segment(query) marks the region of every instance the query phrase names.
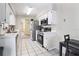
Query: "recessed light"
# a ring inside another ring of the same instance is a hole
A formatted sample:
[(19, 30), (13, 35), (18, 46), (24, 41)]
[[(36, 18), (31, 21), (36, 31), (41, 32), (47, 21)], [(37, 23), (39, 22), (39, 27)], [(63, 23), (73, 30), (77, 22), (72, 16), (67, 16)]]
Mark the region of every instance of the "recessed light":
[(28, 8), (27, 11), (27, 15), (29, 15), (32, 11), (34, 8)]

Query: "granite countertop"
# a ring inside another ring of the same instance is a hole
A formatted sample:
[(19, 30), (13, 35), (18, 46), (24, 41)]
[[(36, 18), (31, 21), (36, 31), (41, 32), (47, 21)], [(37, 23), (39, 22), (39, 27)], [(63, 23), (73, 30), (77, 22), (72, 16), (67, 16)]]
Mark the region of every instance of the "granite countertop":
[(0, 39), (12, 38), (17, 38), (15, 37), (19, 34), (17, 33), (5, 33), (5, 34), (0, 36)]

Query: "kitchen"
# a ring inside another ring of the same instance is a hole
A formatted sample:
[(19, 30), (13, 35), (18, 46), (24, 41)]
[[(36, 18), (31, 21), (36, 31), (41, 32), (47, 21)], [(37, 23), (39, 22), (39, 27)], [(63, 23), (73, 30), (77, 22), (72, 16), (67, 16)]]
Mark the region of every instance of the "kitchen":
[[(24, 17), (22, 14), (22, 16), (20, 15), (20, 11), (19, 10), (16, 14), (17, 6), (20, 5), (19, 8), (23, 9), (21, 7), (21, 5), (24, 5), (24, 4), (20, 3), (22, 4), (18, 4), (12, 3), (14, 4), (6, 3), (2, 3), (0, 6), (1, 10), (0, 12), (2, 12), (0, 18), (1, 18), (0, 23), (1, 21), (0, 25), (1, 24), (0, 28), (1, 26), (0, 31), (0, 46), (3, 47), (3, 55), (6, 56), (16, 56), (18, 52), (17, 51), (21, 49), (21, 46), (18, 50), (17, 46), (18, 47), (17, 45), (22, 45), (16, 42), (18, 42), (21, 40), (17, 38), (19, 38), (18, 36), (21, 31), (23, 31), (25, 35), (28, 35), (26, 36), (30, 35), (32, 37), (30, 37), (32, 41), (37, 41), (37, 43), (47, 50), (51, 50), (57, 47), (53, 45), (58, 44), (56, 43), (52, 43), (52, 41), (55, 42), (57, 41), (52, 39), (56, 39), (56, 26), (55, 28), (56, 24), (56, 11), (51, 9), (52, 5), (53, 4), (42, 4), (43, 6), (42, 8), (46, 6), (48, 6), (42, 11), (40, 8), (40, 6), (38, 6), (42, 3), (36, 4), (31, 4), (33, 5), (26, 3), (28, 4), (25, 4), (25, 6), (28, 5), (26, 6), (30, 6), (35, 5), (32, 7), (36, 7), (34, 6), (37, 5), (36, 8), (38, 9), (39, 7), (40, 10), (38, 11), (43, 13), (44, 14), (39, 14), (38, 16), (34, 16), (38, 14), (36, 13), (38, 12), (34, 12), (37, 14), (34, 14), (30, 16), (29, 15), (25, 16), (27, 20), (28, 19), (32, 21), (28, 21), (31, 23), (26, 24), (24, 20), (20, 21), (18, 21), (22, 18), (18, 18), (18, 16), (20, 17)], [(30, 24), (31, 26), (30, 25), (31, 28), (28, 27), (28, 32), (25, 31), (27, 31), (27, 27), (25, 26), (29, 26)], [(26, 15), (25, 13), (27, 12), (25, 12), (24, 15)], [(50, 37), (50, 41), (49, 39)], [(19, 52), (21, 52), (20, 50)], [(16, 15), (17, 14), (19, 15)], [(21, 26), (23, 27), (20, 27)], [(28, 34), (29, 33), (31, 34)], [(34, 34), (36, 35), (33, 35)]]
[[(61, 56), (62, 52), (62, 48), (61, 46), (62, 46), (60, 42), (65, 41), (64, 35), (66, 34), (70, 34), (71, 39), (74, 38), (72, 39), (77, 39), (78, 41), (79, 37), (79, 25), (78, 27), (79, 23), (78, 24), (79, 20), (79, 11), (78, 13), (79, 9), (79, 4), (69, 4), (71, 3), (67, 4), (63, 3), (64, 4), (58, 3), (60, 4), (56, 3), (0, 3), (0, 50), (1, 54), (0, 55), (7, 56), (59, 56), (59, 52)], [(66, 51), (64, 48), (63, 52), (63, 56)]]

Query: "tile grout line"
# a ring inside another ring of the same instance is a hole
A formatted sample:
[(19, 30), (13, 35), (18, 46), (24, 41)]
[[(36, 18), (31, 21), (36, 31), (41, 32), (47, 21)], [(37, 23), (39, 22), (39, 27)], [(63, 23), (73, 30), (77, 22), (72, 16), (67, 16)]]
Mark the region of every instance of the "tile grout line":
[[(41, 50), (44, 49), (41, 47), (40, 49), (40, 47), (36, 45), (42, 52), (45, 56), (45, 52)], [(43, 49), (41, 49), (41, 48), (42, 48)], [(47, 50), (47, 52), (48, 52), (48, 51)]]
[[(30, 44), (34, 51), (37, 57), (38, 55), (35, 50), (33, 46), (31, 45), (33, 44)], [(29, 43), (30, 43), (30, 42), (29, 41)]]
[[(42, 51), (43, 55), (44, 54), (42, 50), (41, 49), (42, 48), (40, 48), (36, 45), (39, 49), (41, 51)], [(34, 41), (33, 43), (35, 44)]]
[[(44, 52), (45, 53), (46, 52), (42, 50), (46, 48), (40, 47), (39, 48), (40, 45), (38, 43), (39, 46), (37, 46), (42, 52), (45, 56)], [(48, 52), (47, 49), (46, 51)], [(36, 41), (36, 43), (37, 43), (37, 42)], [(42, 48), (42, 49), (41, 50), (41, 48)]]
[(28, 45), (25, 43), (26, 41), (24, 42), (25, 44), (25, 47), (27, 52), (30, 57), (30, 54), (26, 46)]

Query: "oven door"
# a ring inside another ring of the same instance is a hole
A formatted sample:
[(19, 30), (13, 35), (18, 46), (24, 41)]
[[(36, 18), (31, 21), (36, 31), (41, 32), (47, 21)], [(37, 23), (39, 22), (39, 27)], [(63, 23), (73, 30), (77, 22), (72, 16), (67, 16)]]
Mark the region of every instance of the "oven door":
[(42, 44), (43, 47), (43, 35), (38, 34), (37, 37), (37, 41), (41, 44)]

